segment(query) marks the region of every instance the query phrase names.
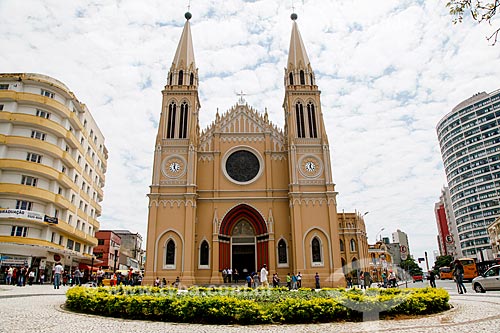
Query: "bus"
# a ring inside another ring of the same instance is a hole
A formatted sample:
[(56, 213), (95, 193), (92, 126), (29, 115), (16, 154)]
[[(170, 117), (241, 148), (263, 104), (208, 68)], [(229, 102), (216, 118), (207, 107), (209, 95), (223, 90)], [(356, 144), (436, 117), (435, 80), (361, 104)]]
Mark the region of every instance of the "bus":
[(472, 281), (472, 279), (473, 279), (479, 275), (478, 272), (476, 264), (475, 259), (471, 258), (460, 258), (459, 260), (463, 266), (464, 268), (464, 275), (463, 279)]
[(448, 279), (452, 280), (453, 278), (452, 270), (450, 267), (444, 266), (439, 268), (439, 278), (442, 280)]

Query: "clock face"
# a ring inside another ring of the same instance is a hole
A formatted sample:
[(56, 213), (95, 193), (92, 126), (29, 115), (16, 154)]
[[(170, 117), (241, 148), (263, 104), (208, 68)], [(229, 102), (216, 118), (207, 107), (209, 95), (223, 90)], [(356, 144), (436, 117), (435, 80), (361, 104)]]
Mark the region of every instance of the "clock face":
[(310, 161), (308, 161), (307, 163), (306, 161), (305, 167), (306, 171), (310, 172), (314, 172), (314, 171), (316, 168), (316, 166), (314, 162)]
[(258, 158), (252, 152), (245, 150), (240, 150), (232, 153), (227, 159), (225, 164), (225, 168), (228, 176), (234, 180), (241, 183), (248, 182), (252, 180), (259, 174), (260, 168), (260, 163)]
[(169, 166), (170, 171), (175, 173), (179, 172), (181, 167), (180, 168), (180, 164), (176, 162), (172, 162)]
[(169, 178), (177, 178), (181, 177), (185, 174), (186, 170), (186, 167), (185, 169), (186, 164), (185, 160), (180, 156), (176, 155), (168, 157), (162, 161), (162, 170), (163, 174)]
[(315, 178), (319, 176), (321, 174), (322, 170), (322, 166), (321, 162), (316, 156), (312, 155), (307, 155), (300, 159), (299, 166), (299, 170), (301, 174), (305, 177), (310, 178)]

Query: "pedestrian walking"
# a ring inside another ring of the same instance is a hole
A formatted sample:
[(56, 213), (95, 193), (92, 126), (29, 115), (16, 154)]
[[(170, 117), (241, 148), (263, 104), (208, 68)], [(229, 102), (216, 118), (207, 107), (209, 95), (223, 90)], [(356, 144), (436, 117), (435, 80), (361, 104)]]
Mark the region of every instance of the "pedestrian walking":
[(14, 269), (12, 266), (9, 266), (7, 270), (6, 283), (8, 285), (10, 285), (12, 282), (12, 280)]
[(370, 288), (371, 286), (371, 276), (369, 272), (367, 271), (365, 271), (364, 274), (364, 281), (365, 289)]
[(302, 280), (302, 276), (300, 272), (298, 272), (297, 277), (297, 288), (301, 288), (302, 286), (301, 284)]
[(429, 281), (430, 285), (432, 288), (436, 288), (436, 282), (435, 284), (436, 275), (432, 269), (430, 272), (429, 270)]
[(30, 270), (28, 274), (28, 283), (31, 287), (32, 286), (35, 279), (35, 270), (34, 268)]
[(260, 272), (260, 280), (263, 287), (267, 288), (269, 287), (268, 280), (268, 273), (266, 264), (264, 264)]
[(54, 275), (53, 273), (54, 279), (54, 289), (59, 289), (61, 282), (61, 276), (63, 273), (63, 267), (60, 262), (57, 262), (54, 268)]
[(74, 281), (75, 285), (81, 286), (81, 282), (83, 275), (79, 269), (78, 267), (77, 267), (74, 272)]
[(455, 281), (457, 285), (457, 289), (459, 294), (462, 294), (467, 292), (467, 291), (463, 282), (464, 269), (463, 266), (459, 260), (455, 260), (454, 265), (453, 276), (455, 277)]
[(316, 289), (321, 289), (320, 286), (320, 278), (318, 273), (316, 271), (315, 278), (315, 285)]

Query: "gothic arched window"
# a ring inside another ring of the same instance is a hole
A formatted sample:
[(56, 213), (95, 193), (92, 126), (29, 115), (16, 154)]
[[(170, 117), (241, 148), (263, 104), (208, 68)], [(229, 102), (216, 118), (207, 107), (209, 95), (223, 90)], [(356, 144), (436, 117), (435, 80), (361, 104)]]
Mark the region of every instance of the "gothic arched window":
[(287, 255), (287, 248), (285, 240), (281, 239), (278, 243), (278, 264), (285, 264), (288, 262)]
[(194, 83), (194, 75), (192, 72), (190, 75), (190, 85), (193, 85)]
[(209, 245), (207, 241), (205, 240), (201, 243), (200, 250), (200, 266), (208, 266), (209, 264)]
[(293, 74), (291, 71), (289, 74), (289, 84), (292, 85), (294, 84), (293, 75)]
[(351, 239), (350, 244), (350, 248), (351, 252), (355, 252), (356, 250), (356, 243), (354, 239)]
[(188, 104), (185, 102), (181, 104), (180, 111), (180, 119), (179, 138), (186, 138), (187, 136), (187, 126), (188, 120), (187, 122), (188, 116)]
[(165, 264), (168, 265), (175, 265), (175, 243), (173, 239), (171, 239), (167, 242), (166, 251), (166, 257)]
[(301, 85), (305, 85), (305, 74), (303, 70), (301, 70), (300, 73), (300, 83)]
[(298, 102), (296, 105), (296, 112), (297, 132), (297, 136), (300, 138), (304, 138), (305, 136), (305, 129), (304, 120), (303, 107), (302, 103)]
[(344, 243), (341, 239), (340, 241), (340, 251), (345, 251), (344, 244)]
[(178, 85), (183, 85), (183, 71), (181, 71), (183, 70), (179, 71), (178, 81)]
[(315, 108), (313, 103), (311, 101), (307, 106), (308, 119), (309, 129), (309, 136), (312, 138), (317, 138), (317, 130), (315, 112)]
[(168, 115), (167, 128), (167, 138), (174, 138), (175, 131), (176, 115), (176, 104), (177, 103), (173, 102), (169, 105)]
[(315, 236), (312, 240), (311, 244), (312, 250), (312, 258), (313, 263), (320, 263), (322, 262), (321, 253), (321, 245), (319, 239), (316, 237)]

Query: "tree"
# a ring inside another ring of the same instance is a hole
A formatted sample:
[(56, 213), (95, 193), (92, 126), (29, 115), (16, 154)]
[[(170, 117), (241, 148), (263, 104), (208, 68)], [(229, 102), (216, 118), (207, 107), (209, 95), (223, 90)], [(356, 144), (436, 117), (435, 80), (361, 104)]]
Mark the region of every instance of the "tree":
[(439, 268), (444, 267), (450, 267), (450, 266), (453, 261), (453, 257), (449, 255), (444, 255), (446, 256), (438, 256), (435, 261), (433, 269), (436, 271), (439, 271)]
[(414, 259), (409, 257), (409, 258), (403, 261), (401, 261), (400, 267), (404, 269), (405, 271), (409, 272), (410, 275), (422, 275), (423, 273), (422, 269), (420, 267), (415, 261)]
[[(466, 12), (470, 12), (473, 19), (480, 23), (485, 21), (491, 24), (491, 20), (495, 15), (498, 9), (500, 9), (500, 0), (449, 0), (446, 5), (449, 9), (451, 15), (455, 17), (453, 23), (461, 23)], [(499, 36), (500, 28), (497, 28), (490, 36), (485, 38), (493, 45), (495, 45)]]

